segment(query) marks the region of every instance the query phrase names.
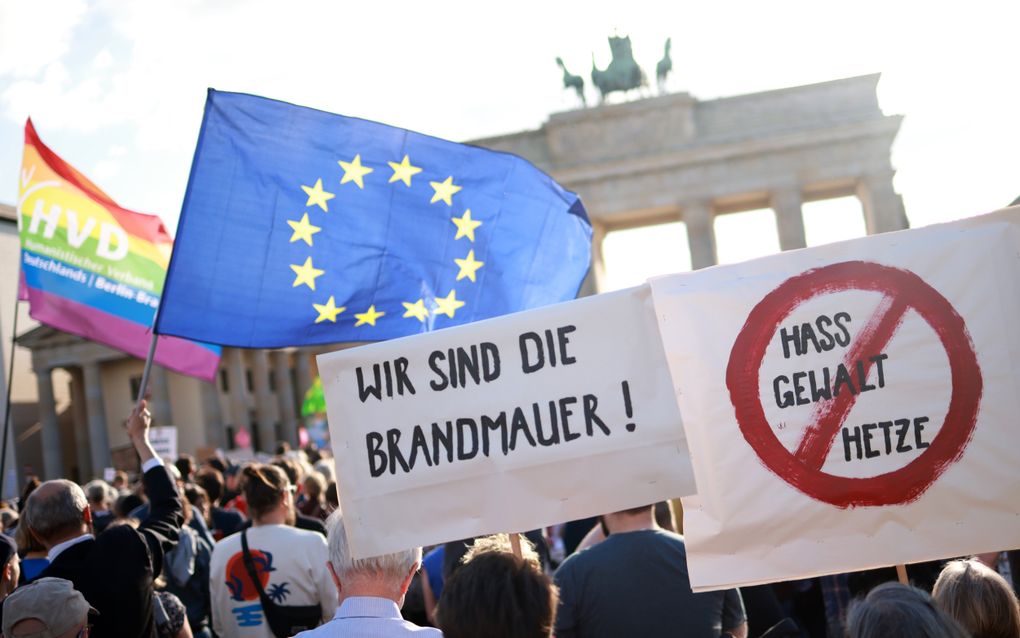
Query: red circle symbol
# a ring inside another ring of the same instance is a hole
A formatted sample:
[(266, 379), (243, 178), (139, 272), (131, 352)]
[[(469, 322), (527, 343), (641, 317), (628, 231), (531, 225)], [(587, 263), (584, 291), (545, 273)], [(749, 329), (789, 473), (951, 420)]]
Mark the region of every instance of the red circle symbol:
[[(870, 262), (848, 261), (810, 270), (787, 280), (763, 298), (751, 311), (732, 348), (725, 378), (741, 433), (768, 469), (807, 496), (841, 507), (893, 505), (912, 502), (921, 496), (947, 468), (961, 457), (974, 431), (983, 387), (981, 372), (970, 336), (962, 318), (942, 295), (912, 272)], [(866, 353), (880, 353), (896, 333), (907, 311), (913, 309), (935, 332), (948, 356), (952, 389), (948, 412), (942, 427), (924, 451), (902, 468), (872, 477), (855, 478), (832, 475), (820, 470), (858, 395), (846, 391), (818, 404), (795, 453), (790, 451), (779, 441), (766, 417), (759, 391), (760, 370), (767, 348), (779, 326), (799, 305), (816, 296), (850, 290), (872, 291), (884, 295), (878, 309), (847, 347), (844, 363), (868, 359)]]

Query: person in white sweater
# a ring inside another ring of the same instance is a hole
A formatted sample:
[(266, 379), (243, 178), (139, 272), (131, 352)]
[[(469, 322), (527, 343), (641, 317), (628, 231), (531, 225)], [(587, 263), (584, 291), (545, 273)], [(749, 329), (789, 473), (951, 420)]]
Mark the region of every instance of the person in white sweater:
[[(213, 629), (220, 638), (272, 638), (278, 634), (273, 631), (263, 605), (263, 595), (274, 605), (311, 608), (313, 619), (304, 626), (314, 626), (333, 617), (337, 604), (337, 592), (327, 567), (328, 553), (326, 541), (321, 534), (292, 527), (294, 489), (281, 469), (271, 465), (253, 464), (242, 469), (242, 487), (253, 523), (251, 528), (224, 538), (214, 548), (210, 568)], [(259, 580), (257, 585), (250, 576), (244, 557), (243, 540), (247, 542), (252, 569)], [(316, 604), (320, 612), (314, 615)]]

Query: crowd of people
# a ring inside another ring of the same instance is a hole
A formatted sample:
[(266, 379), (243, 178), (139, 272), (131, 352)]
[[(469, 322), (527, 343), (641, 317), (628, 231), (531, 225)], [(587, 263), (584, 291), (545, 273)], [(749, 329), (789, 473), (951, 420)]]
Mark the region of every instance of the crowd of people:
[[(797, 582), (692, 594), (687, 572), (686, 551), (668, 503), (643, 506), (512, 537), (506, 534), (465, 540), (365, 559), (354, 559), (350, 553), (331, 460), (318, 451), (281, 448), (270, 462), (231, 463), (218, 456), (199, 461), (184, 455), (171, 464), (157, 457), (148, 439), (149, 416), (143, 405), (127, 419), (128, 434), (141, 462), (136, 480), (120, 471), (110, 483), (98, 479), (81, 486), (66, 480), (29, 481), (21, 499), (0, 509), (0, 624), (4, 637), (212, 637), (229, 638), (443, 636), (450, 638), (587, 638), (639, 636), (876, 638), (890, 636), (926, 638), (1020, 638), (1020, 607), (1007, 562), (997, 554), (912, 568), (913, 586), (893, 582), (896, 575), (880, 570)], [(819, 624), (804, 603), (813, 587), (825, 621)]]

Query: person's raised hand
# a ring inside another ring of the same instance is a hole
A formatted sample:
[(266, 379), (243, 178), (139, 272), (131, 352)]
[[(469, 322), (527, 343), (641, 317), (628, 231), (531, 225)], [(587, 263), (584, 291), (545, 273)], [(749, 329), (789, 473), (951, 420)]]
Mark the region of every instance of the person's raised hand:
[(151, 415), (147, 407), (147, 401), (143, 399), (139, 404), (135, 406), (130, 415), (126, 424), (128, 435), (134, 440), (146, 440), (148, 431), (151, 424)]

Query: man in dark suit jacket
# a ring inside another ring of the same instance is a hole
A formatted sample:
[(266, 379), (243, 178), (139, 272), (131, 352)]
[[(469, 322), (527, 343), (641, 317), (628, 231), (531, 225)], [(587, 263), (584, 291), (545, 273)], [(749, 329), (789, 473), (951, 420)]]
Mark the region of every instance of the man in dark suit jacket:
[(148, 441), (149, 414), (143, 403), (140, 409), (133, 411), (128, 423), (128, 435), (141, 459), (144, 487), (150, 501), (150, 516), (136, 529), (126, 525), (111, 527), (96, 538), (85, 494), (79, 486), (67, 480), (48, 481), (33, 492), (27, 504), (32, 533), (47, 550), (50, 564), (40, 575), (67, 579), (100, 614), (95, 618), (92, 637), (157, 638), (153, 609), (153, 580), (161, 571), (165, 553), (176, 545), (183, 518), (181, 501), (173, 481)]

